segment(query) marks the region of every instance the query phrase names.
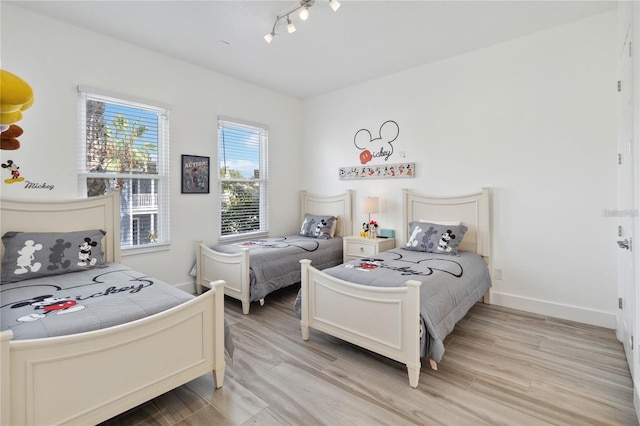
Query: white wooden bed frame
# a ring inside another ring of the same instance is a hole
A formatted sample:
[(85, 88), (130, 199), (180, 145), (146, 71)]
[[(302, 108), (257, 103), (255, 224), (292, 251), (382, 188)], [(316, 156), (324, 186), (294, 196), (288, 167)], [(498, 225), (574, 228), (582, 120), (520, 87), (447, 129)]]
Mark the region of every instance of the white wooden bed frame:
[[(224, 348), (224, 310), (223, 281), (214, 282), (212, 290), (181, 305), (149, 317), (125, 324), (101, 330), (57, 337), (14, 341), (12, 331), (0, 332), (0, 425), (97, 424), (202, 375), (212, 372), (217, 388), (223, 385), (225, 367)], [(1, 200), (1, 235), (8, 231), (59, 232), (101, 228), (107, 232), (104, 239), (105, 261), (120, 262), (119, 192), (108, 196), (60, 202), (30, 202)]]
[[(407, 365), (410, 387), (418, 387), (421, 365), (419, 353), (420, 343), (420, 281), (408, 280), (405, 287), (392, 287), (386, 288), (357, 285), (329, 276), (311, 266), (309, 260), (302, 260), (301, 309), (301, 326), (303, 339), (308, 341), (311, 327)], [(439, 198), (422, 195), (403, 189), (403, 216), (405, 224), (399, 237), (402, 245), (407, 239), (409, 222), (418, 220), (447, 221), (459, 220), (469, 228), (459, 247), (461, 250), (474, 251), (482, 256), (490, 265), (490, 190), (484, 187), (480, 193), (457, 197)], [(489, 292), (483, 301), (489, 304)]]
[[(211, 249), (201, 241), (196, 241), (196, 288), (199, 295), (203, 287), (210, 287), (210, 282), (217, 280), (225, 280), (225, 294), (241, 301), (244, 314), (249, 314), (250, 308), (250, 248), (243, 249), (241, 253), (233, 254), (221, 253)], [(333, 196), (323, 196), (311, 194), (305, 191), (301, 191), (300, 225), (304, 219), (306, 212), (318, 215), (335, 215), (338, 219), (335, 236), (349, 236), (353, 232), (352, 225), (352, 191), (348, 189), (345, 193)]]

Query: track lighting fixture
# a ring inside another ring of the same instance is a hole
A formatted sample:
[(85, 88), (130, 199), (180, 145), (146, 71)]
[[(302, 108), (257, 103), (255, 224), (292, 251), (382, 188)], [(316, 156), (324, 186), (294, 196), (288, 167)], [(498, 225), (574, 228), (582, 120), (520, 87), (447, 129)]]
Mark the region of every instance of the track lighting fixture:
[[(307, 20), (310, 15), (309, 9), (314, 5), (316, 0), (300, 0), (297, 6), (285, 13), (276, 17), (271, 32), (265, 35), (264, 38), (267, 43), (271, 43), (276, 35), (276, 27), (279, 21), (286, 18), (287, 24), (287, 31), (290, 33), (296, 32), (296, 28), (294, 24), (290, 19), (290, 15), (299, 11), (299, 16), (302, 21)], [(340, 6), (340, 2), (337, 0), (329, 0), (329, 4), (333, 11), (337, 11)]]

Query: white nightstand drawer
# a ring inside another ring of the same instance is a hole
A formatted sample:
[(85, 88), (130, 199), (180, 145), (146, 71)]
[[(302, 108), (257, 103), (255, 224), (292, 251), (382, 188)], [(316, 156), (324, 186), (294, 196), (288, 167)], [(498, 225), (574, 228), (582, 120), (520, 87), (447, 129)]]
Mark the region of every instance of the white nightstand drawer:
[(394, 248), (395, 244), (395, 239), (371, 238), (372, 239), (356, 236), (349, 237), (344, 237), (343, 242), (343, 260), (345, 263), (360, 258), (373, 256), (378, 253)]
[(347, 242), (347, 251), (344, 255), (351, 256), (361, 257), (366, 256), (370, 256), (376, 253), (376, 246), (372, 244), (365, 244), (353, 242)]

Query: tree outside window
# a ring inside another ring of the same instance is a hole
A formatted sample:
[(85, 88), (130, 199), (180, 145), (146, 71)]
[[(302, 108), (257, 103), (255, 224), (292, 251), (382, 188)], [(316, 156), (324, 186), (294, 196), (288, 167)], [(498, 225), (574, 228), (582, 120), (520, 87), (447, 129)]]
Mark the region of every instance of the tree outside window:
[(168, 142), (167, 114), (164, 110), (82, 92), (81, 109), (84, 113), (83, 119), (85, 136), (81, 147), (84, 154), (80, 172), (81, 184), (86, 186), (86, 195), (90, 197), (101, 195), (116, 189), (121, 192), (121, 244), (122, 248), (161, 243), (168, 243), (169, 234), (168, 221), (168, 167), (166, 155)]

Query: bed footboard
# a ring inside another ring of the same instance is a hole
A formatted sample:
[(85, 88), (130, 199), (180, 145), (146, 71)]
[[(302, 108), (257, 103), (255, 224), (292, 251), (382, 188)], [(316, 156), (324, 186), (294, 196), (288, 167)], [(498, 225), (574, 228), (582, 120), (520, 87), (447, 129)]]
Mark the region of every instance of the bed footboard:
[(220, 253), (208, 247), (201, 241), (196, 241), (196, 289), (198, 294), (200, 294), (203, 286), (210, 288), (210, 283), (216, 280), (221, 280), (225, 281), (225, 294), (242, 302), (243, 313), (248, 315), (250, 308), (250, 278), (249, 269), (250, 265), (249, 254), (249, 248), (243, 249), (241, 253), (235, 254)]
[(28, 425), (41, 424), (97, 424), (202, 375), (213, 371), (216, 387), (222, 386), (225, 368), (224, 347), (224, 281), (213, 282), (213, 290), (174, 308), (137, 321), (97, 331), (51, 338), (11, 341), (12, 334), (9, 330), (0, 334), (1, 411), (0, 420), (2, 424)]
[(311, 327), (407, 365), (410, 386), (414, 388), (418, 386), (421, 365), (420, 360), (420, 282), (412, 280), (406, 282), (406, 287), (372, 287), (354, 284), (332, 277), (312, 267), (310, 260), (301, 260), (302, 275), (301, 286), (301, 329), (303, 339), (308, 341)]

